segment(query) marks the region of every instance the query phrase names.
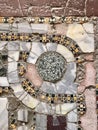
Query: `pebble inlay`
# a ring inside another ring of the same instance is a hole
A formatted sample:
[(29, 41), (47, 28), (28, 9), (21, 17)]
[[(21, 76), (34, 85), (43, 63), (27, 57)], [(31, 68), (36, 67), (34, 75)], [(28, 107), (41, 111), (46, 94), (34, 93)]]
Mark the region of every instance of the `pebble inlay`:
[(61, 79), (62, 78), (64, 73), (66, 69), (66, 61), (64, 57), (60, 54), (56, 52), (53, 52), (49, 51), (51, 52), (46, 52), (41, 55), (38, 59), (36, 63), (36, 67), (39, 73), (43, 80), (51, 82), (55, 82)]

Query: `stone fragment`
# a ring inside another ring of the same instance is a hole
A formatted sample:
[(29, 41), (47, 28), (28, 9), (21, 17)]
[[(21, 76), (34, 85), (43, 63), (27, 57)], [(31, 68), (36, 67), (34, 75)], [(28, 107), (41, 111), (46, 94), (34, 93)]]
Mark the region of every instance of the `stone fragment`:
[(18, 112), (18, 120), (24, 122), (28, 122), (28, 110), (26, 109), (19, 109)]
[(66, 129), (67, 125), (67, 121), (66, 116), (57, 116), (53, 115), (52, 117), (52, 115), (48, 115), (47, 118), (47, 130), (55, 130), (53, 129), (58, 130), (62, 130), (60, 129), (64, 130), (68, 130)]
[(23, 51), (29, 52), (31, 48), (31, 43), (29, 42), (20, 42), (20, 50)]
[(56, 106), (56, 113), (59, 114), (66, 114), (76, 108), (76, 104), (74, 103), (71, 104), (67, 103), (68, 104), (64, 104), (60, 105), (60, 104)]
[(19, 60), (19, 51), (9, 51), (8, 54), (8, 62), (17, 61)]
[(86, 26), (84, 27), (80, 24), (73, 23), (75, 24), (70, 24), (68, 28), (67, 35), (69, 37), (76, 41), (76, 42), (79, 46), (83, 52), (94, 52), (94, 37), (93, 32), (94, 34), (93, 29), (93, 25), (88, 23), (82, 25)]
[(39, 75), (37, 71), (36, 66), (33, 64), (28, 64), (27, 67), (27, 71), (25, 75), (26, 78), (30, 80), (33, 84), (34, 85), (37, 87), (41, 87), (41, 86), (43, 82), (43, 81)]
[(85, 0), (81, 0), (77, 1), (78, 0), (72, 0), (74, 1), (69, 0), (68, 5), (67, 7), (72, 8), (75, 10), (83, 11), (85, 7)]
[(3, 87), (9, 87), (9, 83), (7, 77), (0, 77), (0, 86)]
[[(96, 0), (90, 0), (84, 1), (86, 0), (82, 0), (76, 1), (78, 0), (73, 0), (73, 2), (70, 0), (69, 1), (65, 0), (40, 0), (40, 2), (37, 0), (23, 0), (19, 2), (20, 1), (14, 1), (12, 2), (11, 0), (7, 0), (7, 2), (3, 1), (0, 2), (0, 12), (1, 16), (29, 16), (27, 15), (34, 16), (51, 16), (52, 14), (51, 9), (56, 8), (56, 13), (54, 14), (61, 16), (63, 15), (68, 16), (85, 16), (83, 15), (92, 16), (96, 16), (98, 15), (97, 4), (98, 6), (98, 1)], [(64, 8), (65, 10), (66, 11), (61, 11), (61, 8)]]
[(24, 104), (28, 107), (33, 109), (37, 107), (36, 106), (39, 104), (39, 100), (36, 99), (32, 97), (28, 94), (21, 99)]
[(20, 127), (19, 125), (18, 130), (28, 130), (28, 127), (25, 125), (21, 126)]
[(8, 42), (8, 50), (13, 51), (19, 51), (19, 47), (20, 47), (19, 41), (12, 41)]
[(47, 51), (56, 51), (57, 47), (57, 43), (47, 43), (46, 45)]
[(74, 109), (74, 110), (68, 113), (67, 116), (68, 122), (77, 122), (78, 120), (77, 109)]
[(96, 72), (94, 67), (94, 63), (92, 62), (90, 62), (86, 64), (85, 67), (85, 75), (84, 79), (81, 83), (78, 88), (78, 92), (83, 92), (84, 91), (86, 87), (91, 86), (95, 86), (95, 78)]
[(36, 114), (36, 130), (42, 130), (40, 129), (46, 130), (47, 126), (47, 116), (45, 115), (40, 114)]
[(85, 93), (85, 98), (87, 110), (85, 115), (81, 117), (81, 121), (82, 123), (81, 124), (83, 128), (83, 130), (97, 130), (97, 120), (96, 107), (96, 103), (95, 90), (93, 89), (89, 90), (88, 88), (86, 91), (85, 89), (84, 95)]
[(8, 113), (7, 108), (8, 102), (7, 98), (0, 98), (0, 105), (1, 103), (0, 108), (0, 130), (8, 130)]
[(73, 123), (67, 123), (67, 129), (70, 130), (77, 130), (77, 125)]
[(67, 62), (70, 62), (75, 61), (74, 55), (73, 55), (71, 51), (70, 51), (65, 47), (63, 45), (59, 45), (58, 44), (57, 49), (56, 51), (62, 55), (63, 55)]
[(8, 63), (8, 77), (9, 83), (18, 83), (19, 82), (19, 78), (17, 70), (17, 62), (13, 61), (13, 62)]

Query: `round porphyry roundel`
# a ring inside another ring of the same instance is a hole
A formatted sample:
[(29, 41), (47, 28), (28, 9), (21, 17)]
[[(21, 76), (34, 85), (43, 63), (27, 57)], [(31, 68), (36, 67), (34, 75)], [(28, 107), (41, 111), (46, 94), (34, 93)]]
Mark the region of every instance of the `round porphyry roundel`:
[(37, 70), (39, 74), (44, 81), (52, 82), (56, 82), (60, 80), (63, 76), (66, 70), (66, 61), (64, 57), (60, 54), (56, 52), (52, 51), (48, 51), (50, 52), (46, 52), (40, 55), (41, 56), (37, 59), (36, 66)]

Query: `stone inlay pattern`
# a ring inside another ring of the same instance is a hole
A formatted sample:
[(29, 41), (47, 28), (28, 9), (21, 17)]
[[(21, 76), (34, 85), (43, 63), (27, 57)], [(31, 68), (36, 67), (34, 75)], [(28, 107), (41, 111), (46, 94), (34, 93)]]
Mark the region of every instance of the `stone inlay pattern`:
[[(6, 126), (4, 120), (0, 117), (2, 121), (0, 125), (1, 129), (4, 125), (6, 129), (13, 130), (15, 129), (20, 130), (22, 129), (27, 130), (46, 130), (55, 129), (78, 130), (97, 130), (96, 100), (95, 87), (95, 76), (96, 72), (94, 66), (94, 54), (95, 50), (94, 39), (94, 31), (97, 19), (98, 18), (87, 18), (83, 17), (71, 19), (71, 17), (67, 17), (68, 22), (64, 17), (62, 22), (56, 22), (61, 18), (54, 18), (56, 17), (48, 18), (46, 17), (42, 18), (36, 17), (36, 20), (33, 22), (34, 17), (30, 22), (27, 18), (13, 18), (1, 18), (0, 27), (0, 58), (1, 68), (5, 68), (4, 74), (1, 73), (4, 72), (0, 70), (0, 89), (1, 103), (4, 99), (4, 104), (6, 104), (2, 110), (6, 116)], [(44, 71), (50, 74), (44, 76), (42, 75), (43, 71)], [(56, 72), (60, 73), (59, 77), (55, 77), (57, 76)], [(43, 66), (39, 67), (42, 61)], [(50, 124), (50, 126), (46, 125)]]
[(51, 52), (46, 52), (41, 55), (37, 60), (36, 63), (36, 67), (38, 71), (39, 74), (44, 81), (55, 82), (61, 79), (62, 78), (64, 73), (65, 73), (66, 67), (66, 65), (67, 67), (66, 62), (63, 56), (60, 54), (56, 52), (50, 51)]

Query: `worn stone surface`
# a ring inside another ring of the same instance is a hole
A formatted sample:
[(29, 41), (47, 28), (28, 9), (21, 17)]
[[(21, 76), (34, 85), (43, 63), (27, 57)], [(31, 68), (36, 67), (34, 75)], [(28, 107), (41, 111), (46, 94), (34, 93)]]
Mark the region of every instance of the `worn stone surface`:
[(0, 125), (0, 129), (3, 130), (8, 130), (8, 114), (7, 107), (6, 107), (8, 103), (8, 102), (7, 98), (0, 98), (0, 104), (2, 104), (0, 107), (0, 118), (1, 120)]
[(95, 61), (94, 64), (95, 62), (96, 74), (96, 84), (98, 84), (98, 20), (97, 23), (95, 27), (95, 50), (96, 48), (95, 55)]
[(68, 27), (67, 34), (66, 35), (76, 41), (77, 43), (80, 47), (83, 52), (94, 52), (94, 41), (93, 28), (93, 24), (87, 23), (83, 24), (70, 24)]
[(46, 16), (57, 15), (61, 16), (63, 15), (68, 16), (72, 15), (77, 16), (86, 16), (84, 15), (91, 16), (98, 15), (97, 4), (98, 6), (98, 1), (96, 0), (77, 0), (79, 1), (75, 0), (41, 0), (40, 2), (37, 0), (13, 0), (15, 1), (8, 0), (4, 0), (2, 1), (0, 0), (0, 14), (2, 16), (30, 16), (28, 15), (33, 16)]
[(25, 77), (29, 79), (36, 87), (40, 87), (42, 85), (43, 81), (39, 75), (36, 69), (35, 65), (29, 64), (28, 65), (27, 74), (26, 72)]
[(81, 119), (83, 130), (97, 130), (97, 122), (96, 107), (96, 100), (95, 96), (96, 98), (95, 91), (94, 89), (88, 89), (84, 92), (85, 96), (86, 103), (87, 109), (86, 114), (82, 117), (81, 118)]
[(96, 80), (95, 82), (96, 77), (95, 79), (96, 72), (94, 68), (94, 63), (90, 62), (91, 63), (87, 63), (85, 66), (85, 75), (84, 80), (83, 80), (78, 88), (79, 93), (80, 92), (83, 92), (85, 89), (86, 88), (89, 86), (95, 86), (95, 84)]

